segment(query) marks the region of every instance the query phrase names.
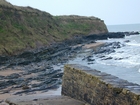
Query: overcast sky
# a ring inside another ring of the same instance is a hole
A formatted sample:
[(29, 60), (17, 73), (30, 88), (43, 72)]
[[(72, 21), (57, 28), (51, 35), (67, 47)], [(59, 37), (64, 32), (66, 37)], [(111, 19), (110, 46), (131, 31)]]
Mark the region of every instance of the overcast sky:
[(74, 15), (89, 16), (93, 16), (101, 18), (107, 25), (124, 24), (131, 24), (140, 23), (140, 0), (6, 0), (15, 5), (22, 6), (30, 6), (44, 11), (48, 12), (53, 15)]

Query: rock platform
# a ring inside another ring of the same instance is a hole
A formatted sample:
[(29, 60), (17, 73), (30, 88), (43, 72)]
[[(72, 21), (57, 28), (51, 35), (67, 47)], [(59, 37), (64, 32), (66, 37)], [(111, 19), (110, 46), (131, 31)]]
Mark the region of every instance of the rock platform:
[(36, 96), (30, 96), (14, 98), (10, 98), (5, 101), (8, 103), (10, 104), (8, 105), (89, 105), (85, 103), (71, 98), (66, 96), (53, 95), (51, 96), (38, 96), (40, 97)]

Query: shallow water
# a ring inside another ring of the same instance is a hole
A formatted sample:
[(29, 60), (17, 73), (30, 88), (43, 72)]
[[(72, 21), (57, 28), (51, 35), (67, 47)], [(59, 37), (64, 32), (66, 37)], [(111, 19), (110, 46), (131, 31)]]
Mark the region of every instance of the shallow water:
[[(127, 36), (123, 39), (113, 39), (103, 40), (99, 40), (99, 42), (120, 42), (123, 46), (121, 48), (115, 49), (115, 53), (105, 54), (102, 55), (106, 57), (104, 58), (111, 58), (113, 59), (109, 59), (103, 60), (103, 59), (98, 57), (98, 55), (93, 54), (92, 53), (92, 49), (90, 49), (86, 51), (80, 53), (82, 54), (78, 54), (76, 58), (68, 62), (71, 64), (83, 64), (81, 65), (92, 67), (90, 68), (94, 69), (111, 74), (118, 77), (122, 79), (129, 80), (127, 81), (135, 83), (140, 84), (140, 79), (139, 81), (140, 75), (140, 39), (140, 35), (134, 35), (132, 36)], [(96, 60), (92, 62), (88, 62), (85, 60), (83, 60), (85, 56), (92, 55), (92, 58), (90, 59), (94, 59)]]

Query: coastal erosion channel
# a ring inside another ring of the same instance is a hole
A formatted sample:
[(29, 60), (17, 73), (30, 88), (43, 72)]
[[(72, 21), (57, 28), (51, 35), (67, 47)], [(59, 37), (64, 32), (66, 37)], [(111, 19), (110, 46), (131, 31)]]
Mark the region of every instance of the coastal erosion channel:
[[(41, 49), (35, 51), (31, 51), (25, 52), (19, 55), (13, 56), (1, 56), (0, 59), (0, 101), (1, 105), (7, 98), (12, 97), (26, 96), (33, 95), (40, 95), (40, 94), (44, 95), (48, 94), (49, 95), (61, 95), (61, 88), (63, 72), (63, 68), (65, 64), (72, 63), (77, 63), (82, 64), (82, 62), (86, 62), (87, 65), (93, 65), (96, 60), (96, 59), (100, 58), (104, 60), (112, 59), (109, 57), (107, 58), (103, 55), (106, 54), (114, 53), (116, 51), (113, 49), (118, 49), (125, 45), (123, 45), (119, 42), (100, 42), (97, 40), (105, 40), (109, 38), (124, 38), (126, 34), (127, 35), (133, 35), (137, 34), (140, 35), (137, 33), (121, 32), (119, 33), (110, 33), (99, 35), (92, 35), (80, 37), (76, 37), (72, 40), (67, 40), (61, 43), (54, 44), (49, 47)], [(97, 58), (93, 60), (93, 54)]]

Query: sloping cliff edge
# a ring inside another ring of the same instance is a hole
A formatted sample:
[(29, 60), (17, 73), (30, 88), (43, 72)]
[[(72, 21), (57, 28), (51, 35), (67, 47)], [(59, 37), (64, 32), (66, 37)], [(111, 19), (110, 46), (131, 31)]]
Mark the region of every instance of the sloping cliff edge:
[(70, 39), (78, 35), (82, 35), (97, 34), (104, 33), (108, 32), (106, 25), (105, 26), (104, 21), (98, 18), (94, 17), (88, 17), (72, 15), (70, 16), (52, 16), (51, 14), (29, 7), (21, 7), (15, 6), (11, 4), (4, 0), (0, 0), (0, 55), (15, 55), (28, 50), (40, 48), (45, 46), (49, 46), (51, 44), (58, 42), (60, 42), (66, 39)]

